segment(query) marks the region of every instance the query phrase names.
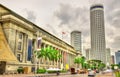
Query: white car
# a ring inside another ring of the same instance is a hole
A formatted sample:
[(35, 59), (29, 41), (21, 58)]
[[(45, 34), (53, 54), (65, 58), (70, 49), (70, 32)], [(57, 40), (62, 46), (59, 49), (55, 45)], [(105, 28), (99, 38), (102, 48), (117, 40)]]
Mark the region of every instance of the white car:
[(104, 73), (111, 73), (112, 71), (112, 69), (106, 69), (106, 70), (102, 72)]
[(88, 72), (88, 77), (95, 77), (95, 73), (96, 75), (95, 71), (91, 70), (90, 70)]

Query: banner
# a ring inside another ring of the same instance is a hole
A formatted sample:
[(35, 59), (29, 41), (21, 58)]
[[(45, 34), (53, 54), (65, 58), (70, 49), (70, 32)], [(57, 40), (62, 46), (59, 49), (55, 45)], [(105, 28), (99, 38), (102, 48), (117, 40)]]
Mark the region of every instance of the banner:
[(30, 61), (31, 60), (32, 52), (32, 39), (28, 39), (28, 55), (27, 60)]
[(65, 65), (66, 63), (66, 52), (64, 52), (63, 55), (64, 56), (63, 59)]
[(37, 49), (40, 49), (41, 47), (42, 42), (42, 38), (40, 37), (38, 37), (37, 42)]

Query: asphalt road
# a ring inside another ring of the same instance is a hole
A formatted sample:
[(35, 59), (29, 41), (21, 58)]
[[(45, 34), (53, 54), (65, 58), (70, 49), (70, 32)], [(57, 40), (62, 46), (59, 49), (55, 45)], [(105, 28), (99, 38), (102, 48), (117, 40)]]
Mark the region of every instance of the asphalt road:
[[(37, 76), (34, 74), (17, 74), (11, 75), (13, 74), (7, 75), (0, 75), (0, 77), (88, 77), (88, 75), (86, 74), (73, 74), (67, 73), (69, 74), (62, 74), (58, 75), (54, 74), (49, 75), (47, 74), (39, 74), (41, 75), (37, 74)], [(116, 77), (111, 73), (108, 73), (104, 74), (96, 74), (96, 76), (94, 77)]]

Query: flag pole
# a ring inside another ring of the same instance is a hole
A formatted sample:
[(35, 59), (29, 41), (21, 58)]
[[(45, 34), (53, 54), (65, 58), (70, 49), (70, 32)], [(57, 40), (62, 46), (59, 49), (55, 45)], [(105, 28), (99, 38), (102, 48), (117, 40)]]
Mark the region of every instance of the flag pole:
[(63, 39), (63, 31), (62, 33), (62, 41)]
[(66, 33), (62, 31), (62, 41), (63, 39), (63, 35)]

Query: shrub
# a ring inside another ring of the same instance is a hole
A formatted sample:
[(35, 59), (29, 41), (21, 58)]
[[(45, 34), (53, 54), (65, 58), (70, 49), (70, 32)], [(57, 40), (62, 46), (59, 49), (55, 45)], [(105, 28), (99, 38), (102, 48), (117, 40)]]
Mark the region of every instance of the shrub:
[(64, 73), (68, 72), (66, 71), (68, 70), (62, 70), (59, 72)]
[(46, 69), (39, 69), (38, 68), (37, 73), (45, 73), (46, 71)]
[(50, 73), (56, 73), (56, 71), (52, 70), (50, 70), (46, 72)]
[(18, 68), (17, 71), (19, 73), (24, 73), (24, 69), (22, 68)]
[[(46, 71), (49, 73), (57, 73), (57, 70), (48, 70), (50, 71)], [(66, 70), (61, 70), (58, 72), (62, 73), (66, 73), (68, 71)]]

